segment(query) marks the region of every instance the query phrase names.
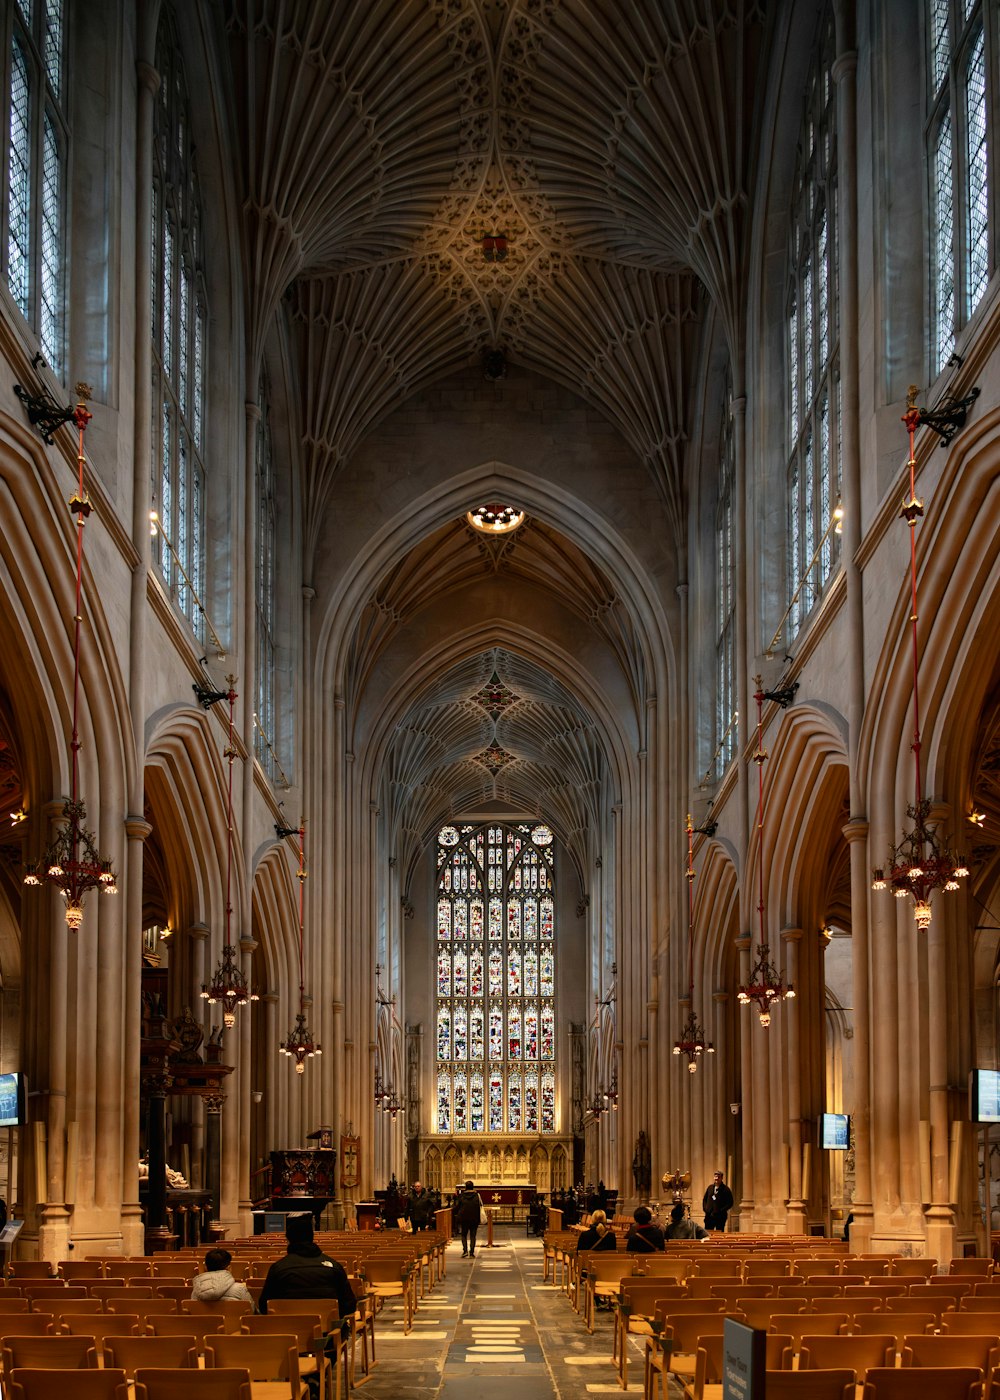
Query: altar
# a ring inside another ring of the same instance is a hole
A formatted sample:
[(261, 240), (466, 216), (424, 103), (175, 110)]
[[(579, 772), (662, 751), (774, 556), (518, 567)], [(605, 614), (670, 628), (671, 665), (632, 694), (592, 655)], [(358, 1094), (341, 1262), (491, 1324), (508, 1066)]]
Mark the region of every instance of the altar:
[[(530, 1208), (539, 1195), (535, 1184), (488, 1184), (475, 1186), (486, 1210), (492, 1214), (495, 1223), (523, 1223), (526, 1219)], [(453, 1204), (455, 1198), (451, 1197), (448, 1203)]]

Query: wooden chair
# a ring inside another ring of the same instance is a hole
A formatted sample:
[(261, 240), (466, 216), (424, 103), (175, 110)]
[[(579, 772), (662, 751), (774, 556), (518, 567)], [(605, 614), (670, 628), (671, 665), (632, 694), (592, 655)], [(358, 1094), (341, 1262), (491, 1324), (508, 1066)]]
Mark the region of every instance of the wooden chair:
[(155, 1299), (124, 1300), (121, 1304), (114, 1300), (106, 1312), (111, 1314), (126, 1313), (132, 1314), (138, 1317), (140, 1335), (146, 1332), (148, 1322), (151, 1317), (168, 1315), (175, 1316), (180, 1312), (174, 1299)]
[(775, 1313), (771, 1315), (769, 1331), (791, 1336), (794, 1351), (800, 1350), (803, 1335), (841, 1335), (845, 1333), (849, 1316), (845, 1313), (814, 1314), (810, 1313), (784, 1314)]
[(54, 1335), (57, 1330), (55, 1316), (47, 1313), (30, 1313), (28, 1314), (18, 1314), (0, 1315), (0, 1340), (6, 1337), (19, 1335), (30, 1336)]
[(941, 1321), (941, 1331), (947, 1335), (988, 1335), (1000, 1337), (1000, 1311), (994, 1314), (962, 1311), (950, 1312), (943, 1315)]
[(821, 1276), (838, 1275), (841, 1271), (841, 1260), (833, 1255), (827, 1258), (795, 1259), (792, 1268), (793, 1273), (805, 1279)]
[(869, 1368), (895, 1365), (896, 1351), (895, 1337), (890, 1334), (825, 1336), (805, 1334), (802, 1339), (799, 1355), (799, 1370), (852, 1369), (858, 1383), (862, 1383)]
[(222, 1370), (140, 1368), (135, 1375), (135, 1400), (253, 1400), (251, 1385), (247, 1371), (243, 1368)]
[(141, 1260), (111, 1260), (106, 1262), (105, 1266), (104, 1275), (107, 1280), (115, 1280), (128, 1281), (134, 1279), (151, 1279), (153, 1274), (152, 1265), (152, 1260), (147, 1259)]
[[(631, 1256), (599, 1252), (590, 1257), (583, 1269), (581, 1280), (584, 1293), (583, 1314), (587, 1330), (591, 1335), (594, 1330), (594, 1317), (595, 1305), (598, 1298), (613, 1301), (619, 1294), (622, 1281), (632, 1275), (632, 1261)], [(366, 1265), (366, 1278), (368, 1273)]]
[(93, 1339), (89, 1337), (77, 1336), (45, 1335), (41, 1336), (12, 1336), (4, 1338), (2, 1349), (4, 1374), (9, 1376), (18, 1366), (29, 1369), (66, 1370), (97, 1368), (98, 1362)]
[(367, 1288), (374, 1296), (380, 1309), (388, 1298), (398, 1297), (402, 1300), (404, 1313), (404, 1335), (411, 1331), (413, 1307), (411, 1272), (402, 1259), (385, 1256), (373, 1256), (364, 1261), (364, 1271)]
[(990, 1258), (968, 1257), (951, 1259), (948, 1272), (949, 1276), (973, 1277), (977, 1280), (989, 1280), (993, 1274), (993, 1262)]
[[(683, 1383), (685, 1379), (694, 1378), (696, 1354), (702, 1338), (723, 1335), (726, 1315), (721, 1312), (700, 1314), (672, 1315), (665, 1318), (661, 1341), (665, 1342), (669, 1339), (672, 1348), (665, 1368), (668, 1375), (673, 1375)], [(737, 1318), (742, 1321), (742, 1314)]]
[(995, 1298), (966, 1295), (961, 1301), (957, 1310), (962, 1313), (986, 1315), (1000, 1314), (1000, 1299)]
[(842, 1311), (852, 1316), (862, 1313), (878, 1312), (883, 1310), (883, 1305), (892, 1300), (875, 1295), (867, 1297), (854, 1297), (822, 1298), (814, 1300), (809, 1306), (808, 1311), (818, 1314)]
[(13, 1262), (10, 1267), (9, 1276), (14, 1279), (23, 1280), (53, 1279), (53, 1270), (48, 1260), (24, 1260)]
[(86, 1287), (65, 1285), (61, 1280), (52, 1279), (45, 1281), (26, 1281), (22, 1286), (21, 1290), (22, 1296), (26, 1298), (33, 1304), (37, 1299), (44, 1303), (51, 1299), (65, 1299), (80, 1298), (88, 1296)]
[(751, 1257), (744, 1261), (743, 1272), (744, 1283), (758, 1282), (762, 1279), (774, 1279), (790, 1277), (792, 1259), (786, 1258)]
[(910, 1287), (906, 1280), (876, 1279), (865, 1284), (859, 1285), (849, 1285), (844, 1288), (844, 1297), (871, 1296), (887, 1297), (902, 1296), (907, 1296)]
[(887, 1255), (879, 1258), (867, 1258), (861, 1257), (851, 1260), (849, 1266), (852, 1274), (860, 1274), (870, 1281), (874, 1279), (883, 1279), (887, 1277), (889, 1272), (890, 1259)]
[(935, 1328), (941, 1326), (942, 1316), (955, 1311), (953, 1306), (954, 1300), (926, 1294), (911, 1294), (901, 1297), (889, 1297), (884, 1300), (884, 1309), (885, 1313), (902, 1312), (915, 1312), (933, 1315)]
[(857, 1335), (892, 1335), (895, 1340), (896, 1353), (901, 1353), (907, 1336), (932, 1333), (936, 1325), (933, 1313), (893, 1313), (885, 1311), (879, 1313), (856, 1315), (852, 1331)]
[(191, 1283), (177, 1280), (165, 1280), (153, 1279), (153, 1296), (159, 1298), (171, 1298), (178, 1303), (191, 1296)]
[(797, 1311), (791, 1299), (746, 1299), (741, 1301), (740, 1308), (747, 1320), (747, 1325), (759, 1330), (770, 1331), (772, 1318), (777, 1314), (796, 1315)]
[(133, 1336), (114, 1336), (106, 1338), (105, 1357), (112, 1367), (124, 1369), (128, 1380), (134, 1380), (137, 1368), (197, 1368), (199, 1363), (194, 1337), (158, 1337), (146, 1335)]
[(187, 1314), (165, 1314), (151, 1316), (146, 1323), (151, 1336), (193, 1336), (199, 1353), (204, 1353), (207, 1337), (214, 1337), (224, 1331), (224, 1318), (220, 1315), (204, 1315), (197, 1317)]
[(92, 1298), (77, 1298), (65, 1299), (61, 1297), (53, 1303), (53, 1309), (56, 1317), (60, 1319), (63, 1315), (80, 1314), (98, 1314), (103, 1312), (101, 1300)]
[(275, 1400), (286, 1395), (292, 1400), (301, 1400), (308, 1395), (308, 1386), (300, 1378), (296, 1338), (290, 1334), (256, 1334), (241, 1333), (236, 1335), (217, 1335), (206, 1345), (205, 1358), (206, 1369), (245, 1367), (250, 1375), (251, 1382), (280, 1380), (287, 1383), (287, 1389), (273, 1392)]
[(984, 1378), (989, 1379), (1000, 1362), (1000, 1345), (994, 1336), (969, 1334), (946, 1334), (933, 1336), (907, 1336), (902, 1354), (902, 1365), (918, 1367), (964, 1367), (975, 1366), (979, 1368)]
[[(325, 1352), (325, 1343), (319, 1319), (309, 1315), (281, 1314), (277, 1315), (252, 1315), (243, 1319), (242, 1330), (249, 1335), (291, 1335), (295, 1337), (299, 1355), (299, 1369), (301, 1377), (317, 1374), (320, 1396), (331, 1396), (331, 1371), (329, 1359)], [(336, 1398), (340, 1400), (343, 1385), (349, 1391), (351, 1380), (346, 1361), (346, 1349), (341, 1348), (345, 1362), (343, 1378), (339, 1364), (337, 1370)]]
[(230, 1334), (240, 1333), (242, 1322), (245, 1317), (253, 1314), (253, 1305), (245, 1300), (233, 1299), (226, 1299), (210, 1302), (193, 1299), (181, 1300), (180, 1312), (196, 1316), (220, 1314), (225, 1320), (224, 1331)]
[(56, 1369), (18, 1368), (11, 1374), (8, 1390), (10, 1400), (70, 1400), (129, 1400), (129, 1390), (124, 1372), (117, 1369), (91, 1370), (74, 1369), (69, 1373)]
[(670, 1280), (683, 1284), (695, 1271), (694, 1263), (690, 1259), (674, 1257), (666, 1254), (632, 1255), (636, 1276), (642, 1276)]
[(937, 1273), (937, 1263), (934, 1259), (912, 1258), (895, 1258), (892, 1263), (890, 1276), (894, 1277), (919, 1278), (929, 1278)]
[(947, 1368), (925, 1367), (904, 1369), (888, 1368), (873, 1368), (869, 1370), (864, 1387), (864, 1400), (926, 1400), (930, 1396), (935, 1400), (978, 1400), (981, 1390), (981, 1378), (978, 1369), (957, 1367)]
[(30, 1307), (30, 1300), (18, 1294), (17, 1295), (0, 1292), (0, 1315), (28, 1313)]
[(59, 1276), (68, 1282), (80, 1280), (97, 1280), (104, 1277), (102, 1261), (95, 1259), (83, 1259), (79, 1260), (60, 1260), (57, 1266)]
[[(692, 1400), (708, 1400), (705, 1387), (715, 1387), (717, 1392), (721, 1393), (722, 1372), (724, 1348), (724, 1336), (703, 1336), (696, 1355), (694, 1378), (690, 1387), (686, 1388), (685, 1395)], [(770, 1370), (791, 1369), (791, 1338), (769, 1333), (766, 1342), (766, 1368)]]
[[(177, 1260), (165, 1259), (158, 1259), (154, 1261), (153, 1274), (155, 1279), (165, 1279), (183, 1281), (189, 1283), (199, 1271), (198, 1262), (192, 1259)], [(236, 1277), (235, 1269), (238, 1261), (234, 1260), (230, 1266), (230, 1272)], [(242, 1264), (239, 1271), (242, 1273)]]
[(104, 1354), (105, 1337), (116, 1336), (136, 1336), (139, 1332), (139, 1323), (138, 1316), (134, 1314), (102, 1314), (70, 1314), (66, 1316), (65, 1323), (66, 1333), (75, 1337), (91, 1337), (97, 1350), (99, 1360)]
[(90, 1284), (87, 1290), (90, 1297), (102, 1298), (106, 1310), (110, 1301), (136, 1302), (142, 1299), (150, 1300), (155, 1296), (152, 1284), (137, 1285), (133, 1287), (126, 1287), (119, 1281), (107, 1281)]
[(837, 1370), (800, 1372), (768, 1369), (766, 1373), (766, 1394), (769, 1400), (854, 1400), (856, 1386), (853, 1372), (846, 1370)]

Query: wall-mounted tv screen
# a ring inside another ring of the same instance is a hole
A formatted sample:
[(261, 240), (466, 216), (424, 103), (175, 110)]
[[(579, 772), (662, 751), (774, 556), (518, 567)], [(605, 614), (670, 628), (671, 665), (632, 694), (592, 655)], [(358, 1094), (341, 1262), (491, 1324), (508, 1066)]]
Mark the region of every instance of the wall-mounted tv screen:
[(0, 1073), (0, 1129), (23, 1125), (27, 1121), (25, 1112), (27, 1095), (25, 1077), (21, 1072)]
[(821, 1149), (840, 1151), (845, 1151), (849, 1149), (849, 1118), (848, 1114), (830, 1113), (820, 1114), (819, 1127), (819, 1145)]
[(970, 1072), (969, 1080), (970, 1118), (972, 1122), (987, 1123), (1000, 1122), (1000, 1071), (977, 1069)]

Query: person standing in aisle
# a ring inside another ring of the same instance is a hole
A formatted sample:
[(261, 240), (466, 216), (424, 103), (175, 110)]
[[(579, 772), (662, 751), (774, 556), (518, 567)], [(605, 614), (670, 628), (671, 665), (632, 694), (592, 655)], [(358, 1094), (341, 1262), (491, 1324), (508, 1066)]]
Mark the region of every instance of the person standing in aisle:
[(461, 1231), (462, 1241), (462, 1257), (475, 1257), (475, 1251), (477, 1231), (482, 1218), (483, 1206), (481, 1198), (471, 1179), (466, 1182), (455, 1203), (455, 1217)]
[(719, 1170), (714, 1173), (713, 1183), (707, 1188), (703, 1200), (703, 1208), (705, 1215), (705, 1229), (724, 1231), (729, 1213), (735, 1203), (731, 1189), (725, 1184), (723, 1171)]

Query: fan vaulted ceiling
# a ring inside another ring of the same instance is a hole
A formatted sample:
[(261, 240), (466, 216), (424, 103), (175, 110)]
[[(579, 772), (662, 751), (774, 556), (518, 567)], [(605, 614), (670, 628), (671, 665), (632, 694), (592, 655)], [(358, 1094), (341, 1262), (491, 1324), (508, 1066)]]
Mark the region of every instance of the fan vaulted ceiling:
[[(651, 474), (679, 552), (685, 545), (685, 449), (705, 307), (711, 303), (732, 346), (741, 338), (753, 113), (758, 102), (764, 7), (749, 0), (304, 0), (230, 0), (227, 25), (241, 160), (251, 364), (256, 364), (277, 307), (287, 298), (297, 342), (305, 468), (304, 521), (307, 574), (338, 477), (365, 436), (405, 400), (499, 348), (510, 362), (572, 389), (613, 424)], [(607, 769), (591, 717), (543, 670), (489, 645), (418, 698), (396, 734), (383, 776), (383, 805), (403, 864), (442, 817), (496, 799), (545, 817), (583, 858), (583, 832), (596, 826), (595, 791)], [(385, 579), (356, 630), (347, 683), (357, 699), (391, 634), (431, 595), (445, 596), (484, 569), (521, 571), (570, 600), (613, 651), (639, 713), (644, 702), (643, 660), (620, 600), (599, 572), (562, 537), (533, 523), (498, 555), (472, 545), (461, 525), (438, 532)], [(494, 721), (472, 698), (495, 671), (518, 695), (518, 704)], [(506, 234), (508, 254), (502, 263), (483, 259), (484, 233)], [(492, 774), (479, 757), (494, 742), (515, 758)]]
[[(279, 302), (291, 291), (303, 373), (303, 418), (308, 452), (307, 539), (313, 544), (333, 478), (369, 428), (414, 392), (493, 349), (581, 393), (618, 426), (656, 480), (679, 540), (683, 533), (683, 449), (703, 300), (711, 297), (733, 344), (738, 340), (742, 313), (752, 115), (756, 104), (763, 17), (752, 0), (451, 0), (232, 0), (228, 21), (242, 168), (252, 363)], [(486, 263), (480, 241), (483, 232), (506, 232), (509, 252), (503, 263)]]

